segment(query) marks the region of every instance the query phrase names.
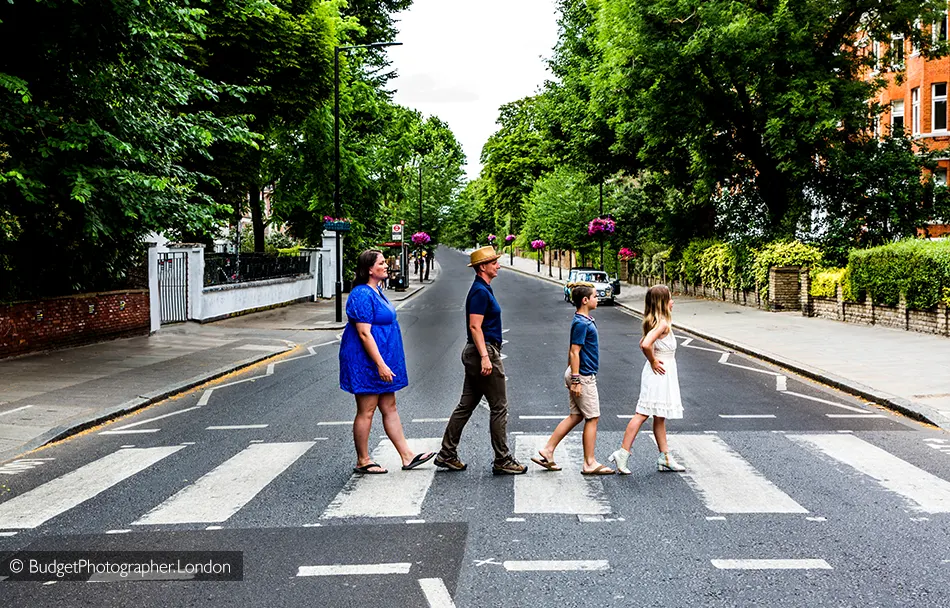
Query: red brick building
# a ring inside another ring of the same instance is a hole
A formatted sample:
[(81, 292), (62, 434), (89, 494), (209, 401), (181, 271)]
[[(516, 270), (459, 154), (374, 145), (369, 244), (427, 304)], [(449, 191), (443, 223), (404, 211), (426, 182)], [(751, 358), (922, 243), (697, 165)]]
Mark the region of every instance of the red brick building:
[[(950, 57), (939, 59), (926, 59), (914, 48), (912, 42), (901, 37), (894, 37), (889, 50), (886, 44), (873, 42), (870, 51), (882, 61), (890, 60), (897, 71), (901, 66), (905, 69), (903, 82), (899, 82), (894, 71), (890, 70), (886, 77), (889, 83), (880, 92), (876, 100), (885, 109), (876, 128), (877, 132), (882, 135), (902, 128), (927, 149), (941, 151), (934, 179), (936, 185), (947, 185), (950, 166), (950, 132), (948, 128), (948, 87), (950, 83)], [(946, 14), (941, 22), (923, 26), (937, 41), (946, 41), (948, 37), (948, 20)], [(950, 224), (932, 224), (919, 230), (921, 236), (937, 237), (950, 235)]]

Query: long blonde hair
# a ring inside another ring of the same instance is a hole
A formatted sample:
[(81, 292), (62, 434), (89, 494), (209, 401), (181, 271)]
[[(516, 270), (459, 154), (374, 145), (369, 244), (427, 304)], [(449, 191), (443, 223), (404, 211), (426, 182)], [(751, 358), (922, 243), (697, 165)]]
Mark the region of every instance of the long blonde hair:
[(671, 323), (671, 316), (669, 310), (669, 303), (671, 299), (671, 293), (669, 289), (666, 285), (656, 285), (649, 288), (646, 294), (645, 300), (643, 324), (642, 325), (643, 335), (645, 336), (654, 328), (659, 324), (661, 318), (665, 319), (668, 323)]

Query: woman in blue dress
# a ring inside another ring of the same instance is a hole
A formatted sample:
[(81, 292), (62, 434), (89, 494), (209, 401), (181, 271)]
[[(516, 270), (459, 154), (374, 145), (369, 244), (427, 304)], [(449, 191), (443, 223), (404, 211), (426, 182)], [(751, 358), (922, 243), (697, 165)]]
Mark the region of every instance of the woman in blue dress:
[(414, 454), (405, 438), (396, 405), (395, 392), (408, 386), (407, 373), (401, 333), (393, 306), (380, 288), (381, 282), (388, 277), (388, 265), (382, 253), (375, 250), (366, 250), (358, 256), (355, 282), (347, 300), (346, 310), (348, 322), (344, 331), (339, 352), (341, 389), (355, 395), (357, 410), (353, 428), (353, 433), (357, 456), (355, 472), (366, 474), (388, 473), (387, 469), (372, 461), (368, 447), (369, 436), (375, 411), (379, 409), (383, 418), (384, 430), (399, 454), (405, 470), (412, 469), (435, 457), (435, 452)]

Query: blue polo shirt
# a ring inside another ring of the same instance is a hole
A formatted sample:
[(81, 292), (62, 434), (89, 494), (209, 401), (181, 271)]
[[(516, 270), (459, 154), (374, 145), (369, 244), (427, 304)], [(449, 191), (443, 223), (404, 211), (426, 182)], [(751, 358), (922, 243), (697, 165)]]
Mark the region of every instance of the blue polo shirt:
[(474, 344), (469, 325), (469, 315), (474, 314), (484, 315), (482, 326), (484, 337), (487, 342), (494, 342), (499, 345), (502, 343), (502, 332), (501, 309), (489, 284), (480, 277), (476, 277), (466, 299), (466, 320), (467, 343)]
[(571, 328), (571, 345), (581, 345), (579, 356), (579, 373), (585, 376), (597, 374), (599, 367), (599, 344), (598, 333), (594, 319), (575, 312)]

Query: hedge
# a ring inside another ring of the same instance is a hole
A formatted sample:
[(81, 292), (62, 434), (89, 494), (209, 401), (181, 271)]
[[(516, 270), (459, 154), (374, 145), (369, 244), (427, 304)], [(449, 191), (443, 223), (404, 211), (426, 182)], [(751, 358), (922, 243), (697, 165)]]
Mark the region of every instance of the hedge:
[(886, 245), (863, 250), (854, 250), (849, 254), (850, 284), (851, 291), (858, 301), (869, 296), (874, 304), (896, 306), (899, 302), (901, 293), (905, 294), (907, 307), (918, 310), (933, 309), (941, 299), (950, 306), (950, 241), (932, 241), (909, 239)]
[(753, 252), (748, 248), (742, 245), (730, 243), (716, 243), (703, 250), (699, 255), (700, 276), (703, 284), (714, 289), (751, 289), (754, 285), (754, 278), (751, 271), (752, 267)]
[[(844, 284), (848, 281), (846, 268), (835, 268), (823, 269), (817, 268), (811, 270), (811, 282), (809, 292), (812, 297), (837, 298), (837, 286)], [(846, 290), (850, 292), (850, 288)]]
[(792, 266), (813, 267), (819, 265), (822, 259), (822, 252), (816, 247), (796, 241), (781, 241), (767, 244), (760, 250), (756, 252), (753, 264), (753, 274), (763, 300), (768, 300), (769, 272), (770, 267)]

